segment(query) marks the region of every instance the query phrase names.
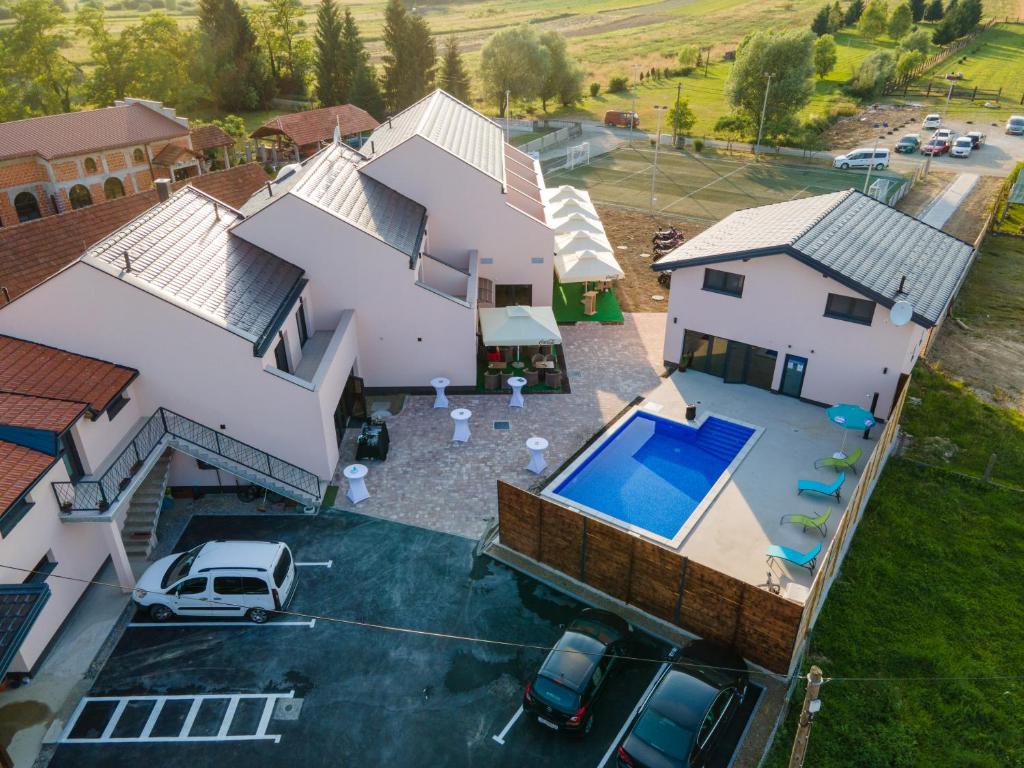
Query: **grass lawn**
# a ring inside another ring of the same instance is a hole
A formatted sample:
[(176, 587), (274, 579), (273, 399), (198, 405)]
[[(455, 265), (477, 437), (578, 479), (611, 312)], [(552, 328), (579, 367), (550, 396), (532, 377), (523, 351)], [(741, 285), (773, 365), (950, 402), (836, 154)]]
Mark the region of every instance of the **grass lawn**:
[(582, 299), (584, 291), (584, 284), (580, 283), (561, 284), (556, 278), (554, 285), (552, 308), (556, 321), (560, 324), (566, 323), (587, 322), (622, 323), (624, 318), (616, 297), (614, 290), (599, 293), (596, 302), (596, 314), (591, 316), (584, 315)]
[(1018, 163), (1008, 178), (996, 207), (997, 222), (994, 231), (1017, 235), (1024, 234), (1024, 203), (1011, 204), (1007, 209), (1006, 199), (1024, 167), (1024, 163)]

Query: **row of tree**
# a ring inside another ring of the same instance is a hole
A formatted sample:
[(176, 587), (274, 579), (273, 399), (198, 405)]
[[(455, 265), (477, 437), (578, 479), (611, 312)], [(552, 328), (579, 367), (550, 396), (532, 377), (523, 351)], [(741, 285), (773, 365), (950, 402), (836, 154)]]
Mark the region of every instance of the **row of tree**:
[(856, 26), (865, 37), (877, 39), (887, 34), (892, 40), (899, 40), (910, 32), (914, 24), (923, 21), (940, 21), (933, 33), (933, 40), (938, 45), (944, 45), (973, 31), (982, 18), (981, 0), (949, 0), (948, 6), (944, 6), (943, 0), (910, 0), (896, 4), (891, 13), (886, 0), (869, 0), (865, 6), (864, 0), (853, 0), (844, 11), (838, 0), (830, 4), (826, 4), (819, 9), (811, 24), (811, 31), (818, 35), (834, 34), (843, 28)]
[(510, 100), (540, 100), (543, 110), (547, 111), (548, 104), (555, 101), (563, 106), (570, 106), (583, 97), (584, 71), (569, 57), (565, 40), (558, 32), (550, 31), (539, 34), (530, 26), (522, 25), (494, 33), (481, 52), (481, 77), (486, 97), (497, 106), (502, 117)]

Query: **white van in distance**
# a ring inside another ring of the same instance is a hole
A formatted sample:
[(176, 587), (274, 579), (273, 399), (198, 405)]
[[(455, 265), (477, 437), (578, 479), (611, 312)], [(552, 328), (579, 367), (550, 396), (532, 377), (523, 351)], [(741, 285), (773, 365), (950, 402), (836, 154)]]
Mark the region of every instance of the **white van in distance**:
[(268, 620), (270, 612), (286, 607), (294, 593), (297, 580), (292, 555), (287, 545), (281, 542), (237, 541), (211, 541), (185, 552), (164, 557), (151, 565), (138, 581), (133, 594), (134, 603), (147, 609), (154, 621), (165, 621), (172, 616), (200, 616), (204, 617), (245, 616), (255, 623), (262, 624)]
[(923, 122), (923, 129), (936, 129), (940, 127), (941, 123), (941, 115), (932, 113), (926, 116)]
[(833, 162), (833, 167), (842, 169), (857, 168), (865, 169), (871, 167), (879, 170), (889, 167), (890, 151), (886, 148), (859, 148), (847, 154), (836, 157)]

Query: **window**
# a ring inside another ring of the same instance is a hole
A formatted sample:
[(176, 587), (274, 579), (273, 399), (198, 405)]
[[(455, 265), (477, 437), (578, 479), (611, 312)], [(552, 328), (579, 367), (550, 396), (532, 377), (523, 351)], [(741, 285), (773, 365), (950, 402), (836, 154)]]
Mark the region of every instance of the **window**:
[(32, 568), (33, 572), (28, 574), (22, 583), (41, 583), (46, 582), (47, 578), (56, 568), (58, 564), (53, 555), (51, 550)]
[(824, 316), (867, 325), (871, 325), (876, 302), (858, 298), (829, 293)]
[(494, 304), (494, 283), (489, 279), (481, 277), (478, 280), (478, 301), (482, 304)]
[(214, 592), (221, 595), (265, 595), (269, 593), (268, 587), (262, 579), (251, 577), (222, 576), (214, 578)]
[(81, 184), (77, 184), (70, 188), (68, 192), (68, 196), (72, 209), (78, 209), (92, 205), (93, 202), (88, 188)]
[(41, 218), (41, 214), (38, 202), (35, 196), (31, 192), (25, 191), (17, 194), (14, 200), (14, 205), (18, 218), (19, 222), (25, 222)]
[(119, 178), (115, 177), (109, 177), (104, 183), (104, 194), (107, 200), (117, 199), (125, 196), (125, 190), (123, 184)]
[(709, 268), (705, 269), (703, 288), (704, 290), (722, 293), (741, 298), (745, 279), (743, 275)]
[(201, 594), (205, 592), (207, 587), (207, 578), (203, 577), (197, 577), (195, 578), (190, 578), (181, 583), (177, 589), (177, 595), (190, 595)]
[(269, 589), (265, 581), (261, 579), (252, 577), (241, 577), (241, 584), (242, 594), (255, 595), (265, 595), (269, 594)]
[(137, 164), (145, 162), (145, 156), (143, 150), (140, 148), (136, 148), (133, 152), (133, 161)]
[(84, 160), (84, 169), (87, 174), (93, 174), (97, 173), (98, 167), (96, 162), (94, 158), (89, 157)]
[(494, 287), (495, 293), (495, 306), (497, 307), (516, 306), (514, 305), (527, 306), (532, 305), (532, 285), (497, 285)]
[(298, 329), (300, 348), (304, 346), (309, 337), (306, 314), (303, 300), (300, 298), (299, 306), (296, 315), (296, 320)]
[(68, 431), (61, 435), (58, 441), (61, 454), (71, 482), (76, 482), (82, 478), (85, 474), (84, 469), (73, 435)]
[(7, 537), (17, 524), (32, 508), (35, 504), (27, 493), (26, 495), (6, 510), (0, 517), (0, 535)]
[(274, 574), (274, 581), (278, 588), (282, 586), (290, 571), (292, 563), (290, 552), (288, 549), (284, 549), (275, 567)]
[(117, 395), (116, 397), (107, 408), (108, 420), (112, 421), (118, 414), (128, 403), (130, 400), (124, 396), (123, 392)]
[(285, 339), (282, 333), (274, 350), (275, 364), (278, 369), (287, 373), (290, 373), (290, 369), (288, 363), (287, 353)]

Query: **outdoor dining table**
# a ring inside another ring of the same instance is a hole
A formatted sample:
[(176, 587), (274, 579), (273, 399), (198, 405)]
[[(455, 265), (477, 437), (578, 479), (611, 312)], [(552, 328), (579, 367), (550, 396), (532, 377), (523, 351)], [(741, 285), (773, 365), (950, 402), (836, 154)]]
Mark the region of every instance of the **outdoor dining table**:
[(540, 369), (555, 369), (555, 361), (540, 361), (535, 364), (535, 368)]
[(365, 482), (365, 478), (368, 473), (367, 466), (360, 464), (354, 464), (344, 467), (343, 474), (348, 482), (348, 486), (347, 496), (352, 503), (356, 504), (368, 498), (369, 494)]
[(452, 439), (455, 442), (467, 442), (470, 438), (469, 420), (472, 414), (469, 409), (459, 408), (452, 411), (450, 415), (455, 423), (454, 431)]
[(522, 388), (528, 384), (527, 380), (523, 377), (519, 376), (515, 376), (508, 379), (508, 384), (512, 389), (512, 393), (509, 406), (523, 408), (525, 404), (522, 394)]
[(531, 437), (526, 440), (526, 446), (530, 452), (531, 456), (530, 461), (528, 466), (528, 470), (536, 474), (540, 474), (547, 466), (544, 456), (544, 452), (548, 447), (549, 443), (546, 439), (539, 437)]
[(450, 383), (450, 379), (443, 377), (437, 377), (431, 380), (431, 384), (435, 390), (435, 400), (432, 408), (442, 408), (447, 409), (449, 404), (445, 394), (445, 389)]

